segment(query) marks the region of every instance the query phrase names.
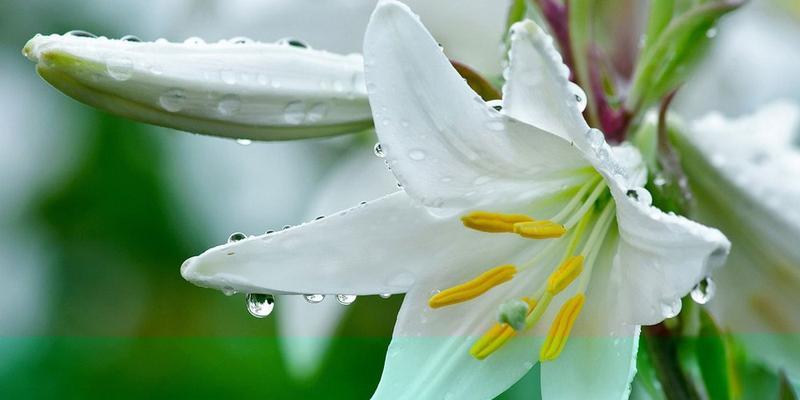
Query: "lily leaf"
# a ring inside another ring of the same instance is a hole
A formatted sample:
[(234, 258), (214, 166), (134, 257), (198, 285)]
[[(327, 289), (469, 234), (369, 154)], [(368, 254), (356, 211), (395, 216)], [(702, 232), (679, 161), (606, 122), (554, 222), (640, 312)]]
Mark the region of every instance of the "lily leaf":
[(724, 334), (717, 326), (706, 310), (700, 309), (700, 329), (695, 348), (697, 360), (706, 390), (711, 400), (731, 398), (730, 383), (729, 375), (730, 367)]
[(372, 126), (372, 119), (363, 78), (363, 61), (360, 55), (340, 55), (311, 49), (296, 41), (285, 41), (281, 43), (259, 43), (246, 40), (235, 40), (209, 44), (197, 40), (181, 43), (157, 42), (140, 42), (69, 35), (38, 35), (29, 41), (22, 53), (36, 63), (38, 73), (55, 88), (80, 101), (113, 114), (148, 123), (202, 134), (258, 140), (287, 140), (354, 132)]
[(798, 397), (791, 383), (785, 373), (786, 372), (781, 371), (779, 375), (779, 389), (778, 400), (797, 400)]

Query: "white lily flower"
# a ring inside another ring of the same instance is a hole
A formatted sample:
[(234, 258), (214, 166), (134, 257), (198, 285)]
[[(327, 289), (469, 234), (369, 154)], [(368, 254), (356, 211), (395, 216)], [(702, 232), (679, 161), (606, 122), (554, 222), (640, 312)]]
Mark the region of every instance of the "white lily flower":
[(370, 127), (372, 120), (363, 80), (363, 59), (359, 54), (341, 55), (311, 49), (301, 42), (261, 43), (245, 39), (206, 44), (199, 39), (190, 39), (183, 43), (127, 41), (67, 34), (63, 35), (37, 35), (26, 44), (22, 52), (37, 65), (37, 72), (53, 86), (77, 100), (106, 111), (140, 121), (187, 131), (235, 138), (265, 140), (295, 139), (351, 132)]
[(731, 119), (712, 113), (692, 123), (687, 135), (680, 140), (683, 158), (697, 202), (697, 219), (720, 227), (731, 239), (735, 246), (725, 268), (714, 276), (718, 293), (708, 305), (724, 328), (728, 329), (751, 349), (750, 354), (777, 370), (787, 370), (794, 380), (800, 379), (800, 313), (800, 299), (797, 295), (800, 284), (800, 249), (797, 245), (800, 229), (800, 152), (797, 146), (800, 132), (800, 107), (794, 102), (777, 100), (753, 114)]
[[(656, 323), (678, 312), (680, 298), (725, 258), (730, 244), (720, 232), (650, 206), (644, 184), (645, 171), (638, 153), (631, 146), (608, 147), (601, 132), (589, 128), (583, 118), (567, 71), (548, 36), (530, 20), (513, 26), (511, 58), (502, 113), (482, 101), (457, 74), (434, 40), (407, 7), (394, 1), (381, 2), (372, 16), (365, 38), (366, 83), (376, 127), (389, 166), (405, 190), (300, 226), (219, 246), (186, 261), (180, 270), (186, 279), (201, 286), (255, 293), (369, 295), (406, 292), (376, 398), (492, 398), (510, 386), (541, 359), (543, 398), (625, 398), (634, 372), (639, 325)], [(597, 371), (596, 364), (602, 360), (606, 368)]]

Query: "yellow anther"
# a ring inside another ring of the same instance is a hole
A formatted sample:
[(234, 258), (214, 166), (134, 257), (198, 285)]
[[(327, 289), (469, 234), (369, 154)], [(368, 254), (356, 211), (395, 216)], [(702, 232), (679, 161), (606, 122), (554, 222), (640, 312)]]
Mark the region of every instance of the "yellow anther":
[(540, 353), (540, 361), (550, 361), (556, 359), (562, 351), (567, 341), (574, 323), (580, 312), (584, 303), (585, 297), (583, 294), (578, 294), (567, 301), (562, 307), (557, 315), (541, 348)]
[(566, 227), (563, 225), (555, 223), (551, 221), (544, 220), (540, 221), (521, 222), (514, 224), (513, 231), (514, 232), (526, 238), (538, 239), (557, 238), (563, 236), (566, 231)]
[(472, 229), (484, 232), (498, 233), (505, 232), (514, 233), (514, 224), (522, 222), (533, 222), (532, 218), (523, 214), (506, 214), (483, 211), (475, 211), (461, 217), (462, 221), (465, 226)]
[(584, 256), (578, 256), (571, 256), (560, 265), (550, 276), (547, 283), (547, 291), (554, 295), (560, 292), (570, 285), (580, 274), (583, 269)]
[[(516, 331), (508, 324), (504, 323), (496, 323), (470, 348), (470, 354), (477, 359), (482, 360), (484, 359), (503, 346), (508, 340), (516, 335)], [(529, 305), (529, 313), (535, 308), (537, 301), (526, 297), (521, 299)]]
[(463, 302), (477, 297), (496, 286), (511, 280), (518, 270), (512, 265), (503, 265), (493, 268), (487, 271), (475, 278), (469, 281), (442, 291), (433, 296), (429, 300), (429, 305), (432, 309)]

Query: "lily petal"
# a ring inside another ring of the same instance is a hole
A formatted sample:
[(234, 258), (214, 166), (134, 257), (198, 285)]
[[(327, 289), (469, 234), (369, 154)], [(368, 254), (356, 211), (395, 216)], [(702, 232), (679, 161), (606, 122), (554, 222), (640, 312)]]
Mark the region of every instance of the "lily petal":
[(568, 140), (573, 140), (576, 133), (583, 135), (589, 128), (582, 115), (577, 96), (582, 97), (581, 101), (586, 101), (585, 94), (574, 84), (569, 81), (569, 68), (564, 64), (561, 56), (553, 44), (553, 39), (531, 20), (515, 23), (511, 28), (509, 62), (505, 75), (507, 80), (503, 88), (503, 113), (532, 125), (556, 134)]
[(64, 35), (37, 35), (26, 44), (23, 53), (37, 64), (37, 72), (53, 86), (80, 101), (111, 113), (144, 122), (202, 134), (260, 140), (280, 140), (322, 136), (357, 131), (371, 126), (371, 116), (363, 80), (361, 55), (345, 56), (284, 44), (219, 42), (213, 44), (197, 43), (136, 42)]
[[(501, 348), (485, 360), (478, 360), (469, 355), (469, 348), (497, 321), (494, 317), (500, 304), (510, 298), (518, 298), (529, 294), (531, 283), (544, 281), (549, 271), (545, 267), (526, 271), (527, 275), (518, 277), (503, 286), (503, 290), (490, 291), (468, 302), (439, 309), (431, 309), (428, 305), (428, 300), (434, 291), (453, 283), (441, 278), (449, 274), (443, 272), (438, 279), (427, 280), (416, 286), (407, 294), (399, 314), (392, 341), (387, 352), (386, 362), (381, 381), (372, 399), (483, 399), (494, 398), (516, 382), (535, 364), (539, 347), (543, 339), (539, 330), (531, 330), (510, 340)], [(553, 259), (542, 262), (558, 262)]]
[[(542, 363), (541, 370), (542, 399), (578, 400), (591, 398), (604, 399), (627, 399), (630, 392), (630, 384), (636, 372), (636, 356), (638, 348), (639, 327), (625, 322), (623, 316), (615, 312), (619, 304), (620, 281), (612, 278), (611, 272), (613, 263), (615, 242), (619, 239), (614, 235), (608, 239), (594, 269), (584, 308), (577, 320), (567, 344), (562, 353), (556, 360)], [(600, 364), (604, 368), (596, 368)]]
[(642, 196), (646, 190), (637, 187), (635, 196), (614, 179), (607, 181), (617, 205), (617, 222), (620, 234), (617, 256), (614, 261), (614, 273), (622, 279), (620, 294), (622, 298), (620, 306), (628, 324), (651, 325), (673, 316), (680, 310), (680, 299), (691, 291), (694, 286), (723, 263), (730, 250), (730, 243), (720, 231), (697, 223), (681, 216), (665, 213), (649, 204), (650, 196)]
[(244, 292), (284, 294), (349, 294), (359, 295), (404, 293), (416, 282), (434, 271), (448, 270), (469, 276), (480, 268), (489, 269), (501, 254), (511, 254), (529, 243), (523, 239), (515, 240), (465, 229), (457, 219), (435, 217), (401, 191), (371, 202), (286, 230), (254, 237), (216, 247), (186, 261), (180, 270), (184, 278), (200, 286)]
[[(500, 113), (481, 100), (456, 72), (435, 41), (407, 6), (395, 1), (383, 1), (377, 7), (367, 28), (365, 43), (365, 74), (377, 132), (392, 171), (410, 196), (431, 207), (464, 208), (491, 201), (504, 200), (512, 193), (522, 198), (548, 192), (569, 183), (563, 172), (577, 170), (588, 165), (569, 142), (558, 136), (523, 123)], [(530, 180), (536, 180), (538, 184), (531, 188)]]

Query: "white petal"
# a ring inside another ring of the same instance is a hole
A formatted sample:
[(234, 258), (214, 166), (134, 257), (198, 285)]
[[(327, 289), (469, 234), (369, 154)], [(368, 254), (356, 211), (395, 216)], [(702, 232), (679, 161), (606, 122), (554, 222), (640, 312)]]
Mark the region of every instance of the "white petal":
[(428, 274), (442, 270), (460, 270), (468, 275), (478, 268), (486, 269), (494, 265), (499, 255), (509, 254), (530, 243), (524, 239), (499, 235), (490, 235), (466, 229), (457, 218), (440, 218), (432, 215), (423, 207), (415, 204), (403, 191), (293, 228), (216, 247), (185, 262), (181, 269), (184, 278), (201, 286), (223, 289), (228, 288), (243, 292), (284, 293), (357, 294), (405, 293), (415, 281), (425, 279)]
[(595, 398), (600, 399), (627, 399), (630, 391), (630, 384), (636, 372), (636, 356), (638, 348), (639, 327), (625, 322), (622, 314), (617, 312), (620, 299), (618, 295), (621, 280), (611, 272), (617, 238), (615, 234), (604, 243), (605, 247), (593, 269), (591, 281), (586, 296), (585, 304), (575, 324), (564, 350), (556, 360), (542, 363), (541, 370), (542, 400), (558, 399), (562, 400)]
[(511, 48), (509, 54), (509, 64), (505, 73), (507, 80), (503, 88), (503, 111), (508, 115), (570, 140), (577, 135), (583, 135), (589, 128), (583, 117), (575, 95), (586, 96), (575, 92), (575, 85), (569, 82), (569, 68), (564, 64), (561, 56), (553, 45), (553, 39), (531, 20), (515, 23), (511, 28)]
[(535, 284), (546, 279), (547, 269), (540, 268), (527, 271), (527, 275), (519, 275), (510, 282), (495, 288), (475, 299), (468, 302), (439, 309), (431, 309), (428, 305), (428, 300), (434, 291), (453, 284), (452, 279), (444, 276), (423, 282), (413, 288), (407, 295), (399, 314), (392, 341), (387, 352), (386, 362), (381, 380), (373, 399), (483, 399), (494, 398), (520, 379), (535, 364), (542, 338), (533, 330), (513, 338), (496, 352), (483, 360), (478, 360), (469, 355), (469, 349), (496, 321), (497, 307), (506, 300), (529, 295), (535, 290)]
[(23, 53), (36, 63), (39, 74), (56, 88), (85, 103), (115, 114), (145, 122), (193, 132), (230, 137), (263, 140), (295, 139), (356, 131), (370, 126), (370, 112), (363, 81), (362, 58), (358, 55), (346, 56), (281, 44), (220, 42), (212, 44), (197, 43), (137, 42), (59, 35), (37, 35), (23, 48)]
[(609, 186), (617, 208), (617, 221), (620, 237), (617, 255), (614, 261), (614, 274), (622, 279), (620, 294), (622, 298), (620, 306), (628, 324), (650, 325), (661, 321), (679, 310), (680, 298), (688, 294), (695, 285), (723, 263), (730, 249), (730, 243), (722, 233), (715, 229), (707, 227), (680, 216), (665, 213), (643, 202), (641, 194), (638, 201), (626, 195), (628, 189), (621, 187), (617, 180), (609, 180)]
[[(434, 40), (407, 7), (394, 1), (384, 1), (378, 6), (367, 29), (365, 44), (365, 74), (377, 132), (392, 170), (411, 196), (424, 204), (436, 207), (468, 207), (479, 203), (508, 198), (510, 193), (519, 194), (532, 187), (535, 192), (546, 192), (564, 184), (564, 171), (587, 166), (579, 153), (564, 139), (510, 118), (489, 107), (469, 87), (453, 68)], [(529, 185), (534, 180), (539, 185)]]

